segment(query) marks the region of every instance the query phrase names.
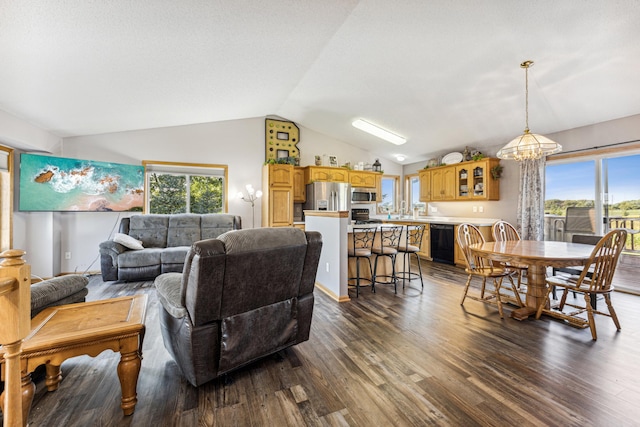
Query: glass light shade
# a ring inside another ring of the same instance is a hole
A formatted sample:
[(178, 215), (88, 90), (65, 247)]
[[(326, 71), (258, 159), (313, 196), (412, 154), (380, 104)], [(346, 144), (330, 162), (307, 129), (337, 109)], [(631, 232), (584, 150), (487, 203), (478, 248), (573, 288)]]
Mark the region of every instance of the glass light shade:
[(530, 133), (528, 129), (525, 129), (525, 132), (508, 143), (508, 144), (498, 151), (497, 157), (503, 159), (511, 159), (519, 161), (530, 159), (538, 159), (562, 151), (562, 146), (559, 144), (541, 135)]
[(260, 198), (262, 195), (263, 194), (261, 190), (257, 190), (255, 194), (256, 198)]

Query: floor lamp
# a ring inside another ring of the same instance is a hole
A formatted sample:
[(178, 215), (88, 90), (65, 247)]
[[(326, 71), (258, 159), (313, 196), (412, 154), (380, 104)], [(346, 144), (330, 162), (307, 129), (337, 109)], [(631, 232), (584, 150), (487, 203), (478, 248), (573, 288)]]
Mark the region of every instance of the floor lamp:
[(246, 186), (247, 196), (242, 192), (238, 193), (237, 197), (251, 204), (252, 210), (252, 228), (255, 228), (255, 201), (262, 196), (262, 191), (260, 190), (255, 191), (251, 184), (247, 184)]

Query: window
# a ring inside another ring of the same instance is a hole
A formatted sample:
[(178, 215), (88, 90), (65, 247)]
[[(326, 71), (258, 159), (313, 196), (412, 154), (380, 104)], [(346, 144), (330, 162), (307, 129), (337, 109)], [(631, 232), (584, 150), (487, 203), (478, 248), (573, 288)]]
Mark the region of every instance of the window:
[(143, 161), (145, 168), (145, 209), (147, 213), (161, 214), (194, 213), (198, 214), (227, 212), (227, 165), (188, 164), (165, 162)]
[[(547, 164), (545, 174), (545, 213), (548, 221), (564, 218), (567, 207), (594, 207), (596, 234), (604, 234), (612, 228), (623, 228), (640, 230), (640, 189), (635, 178), (635, 170), (640, 161), (640, 154), (628, 155), (619, 155), (609, 153), (602, 155), (595, 154), (589, 157), (571, 158), (555, 162), (551, 161)], [(556, 235), (558, 230), (552, 229), (549, 238), (558, 239), (565, 237)], [(629, 245), (636, 249), (636, 242), (629, 238)], [(640, 235), (637, 240), (640, 244)]]
[(420, 201), (420, 180), (418, 174), (413, 174), (405, 176), (405, 197), (410, 214), (417, 208), (420, 215), (424, 215), (426, 212), (426, 203)]
[(12, 183), (13, 151), (12, 149), (0, 146), (0, 252), (12, 248), (12, 213), (13, 187)]
[(398, 190), (398, 186), (399, 176), (383, 176), (381, 180), (381, 192), (380, 199), (378, 207), (379, 212), (384, 213), (396, 212), (397, 208)]

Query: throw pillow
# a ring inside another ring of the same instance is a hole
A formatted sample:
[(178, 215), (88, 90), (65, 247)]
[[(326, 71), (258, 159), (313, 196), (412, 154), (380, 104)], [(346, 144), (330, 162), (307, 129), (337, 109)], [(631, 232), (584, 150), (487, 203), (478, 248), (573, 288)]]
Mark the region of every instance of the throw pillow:
[(128, 235), (121, 233), (116, 233), (113, 238), (113, 241), (122, 245), (130, 249), (139, 250), (144, 248), (142, 242)]

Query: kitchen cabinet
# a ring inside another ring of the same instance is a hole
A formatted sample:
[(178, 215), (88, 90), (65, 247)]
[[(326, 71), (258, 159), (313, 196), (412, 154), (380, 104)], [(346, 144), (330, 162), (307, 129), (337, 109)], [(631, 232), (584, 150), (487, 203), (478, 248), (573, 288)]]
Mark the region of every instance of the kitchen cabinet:
[(263, 166), (263, 176), (262, 181), (263, 187), (262, 210), (262, 227), (280, 227), (293, 226), (293, 200), (294, 174), (292, 165), (284, 164), (269, 164)]
[[(454, 228), (454, 237), (455, 241), (454, 250), (454, 261), (455, 265), (465, 268), (467, 267), (465, 258), (457, 242), (458, 228), (458, 224)], [(493, 241), (491, 230), (491, 226), (477, 226), (483, 236), (486, 241)]]
[(439, 168), (431, 170), (431, 201), (446, 201), (455, 199), (456, 178), (455, 168), (447, 167), (445, 168)]
[(456, 188), (456, 200), (499, 200), (499, 180), (493, 179), (491, 175), (491, 169), (499, 164), (499, 159), (484, 159), (479, 161), (462, 163), (456, 166), (456, 177), (457, 181)]
[(294, 167), (293, 174), (293, 199), (294, 203), (304, 203), (306, 200), (306, 185), (304, 179), (304, 169), (299, 167)]
[(427, 202), (431, 201), (431, 170), (427, 169), (419, 170), (420, 192), (420, 202)]
[(305, 172), (305, 176), (304, 180), (305, 184), (319, 181), (330, 182), (349, 182), (348, 175), (349, 171), (345, 168), (333, 167), (311, 166), (304, 167)]
[(493, 179), (491, 175), (491, 169), (499, 164), (499, 158), (487, 158), (476, 161), (463, 162), (452, 165), (435, 167), (419, 170), (420, 188), (420, 202), (439, 201), (499, 200), (500, 196), (499, 180)]
[(381, 173), (377, 172), (361, 171), (349, 171), (348, 174), (349, 178), (349, 182), (352, 187), (377, 188), (376, 187), (378, 177), (381, 177)]

